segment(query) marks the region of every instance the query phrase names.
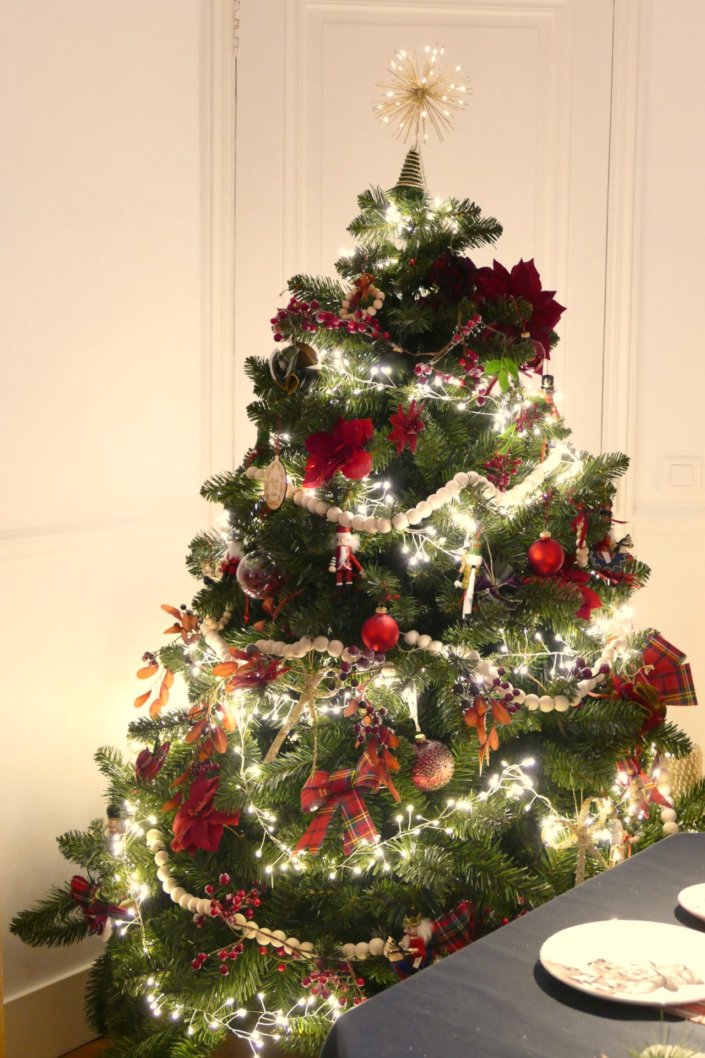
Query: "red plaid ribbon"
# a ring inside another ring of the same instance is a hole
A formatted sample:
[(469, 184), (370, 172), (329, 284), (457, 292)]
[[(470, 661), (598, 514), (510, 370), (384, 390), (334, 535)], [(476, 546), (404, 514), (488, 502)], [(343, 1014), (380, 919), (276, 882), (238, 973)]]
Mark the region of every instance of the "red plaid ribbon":
[(71, 894), (74, 901), (80, 905), (89, 927), (89, 933), (101, 935), (109, 917), (127, 920), (132, 916), (128, 909), (104, 901), (97, 898), (98, 886), (82, 876), (74, 875), (71, 880)]
[(432, 936), (430, 945), (435, 953), (450, 954), (461, 949), (472, 941), (475, 931), (475, 920), (472, 905), (468, 900), (463, 900), (443, 916), (432, 921)]
[(343, 820), (343, 851), (347, 857), (362, 840), (373, 842), (378, 838), (379, 834), (360, 795), (361, 792), (377, 792), (380, 786), (380, 779), (369, 762), (365, 758), (357, 769), (345, 769), (330, 773), (322, 770), (316, 771), (306, 782), (301, 793), (301, 811), (316, 813), (308, 828), (295, 847), (294, 853), (307, 849), (314, 853), (318, 851), (325, 837), (331, 820), (339, 807)]
[(667, 641), (660, 634), (656, 633), (651, 636), (643, 653), (643, 665), (633, 682), (647, 682), (656, 690), (664, 706), (693, 706), (698, 704), (690, 666), (685, 660), (686, 655)]

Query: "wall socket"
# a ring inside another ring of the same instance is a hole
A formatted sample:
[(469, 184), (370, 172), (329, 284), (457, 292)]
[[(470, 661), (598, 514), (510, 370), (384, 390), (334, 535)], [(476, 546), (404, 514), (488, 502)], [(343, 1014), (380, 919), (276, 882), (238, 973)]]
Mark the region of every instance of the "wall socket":
[(702, 461), (700, 457), (687, 455), (675, 455), (673, 456), (663, 456), (660, 461), (659, 480), (659, 488), (673, 496), (681, 495), (685, 498), (700, 492), (702, 488)]

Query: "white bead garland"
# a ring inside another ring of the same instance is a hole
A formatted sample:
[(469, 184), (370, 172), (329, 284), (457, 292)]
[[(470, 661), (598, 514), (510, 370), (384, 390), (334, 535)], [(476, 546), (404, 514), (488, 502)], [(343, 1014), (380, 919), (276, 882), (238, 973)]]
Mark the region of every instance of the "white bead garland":
[[(342, 657), (345, 661), (354, 660), (339, 640), (329, 640), (324, 636), (318, 636), (312, 640), (309, 636), (288, 644), (282, 641), (257, 640), (254, 645), (261, 653), (284, 657), (301, 659), (312, 650), (321, 653), (325, 653), (334, 658)], [(410, 630), (401, 635), (406, 645), (436, 655), (453, 653), (475, 663), (479, 675), (490, 682), (499, 676), (498, 669), (489, 660), (481, 658), (478, 652), (460, 645), (447, 645), (415, 630)], [(569, 708), (578, 706), (589, 693), (605, 678), (605, 674), (598, 671), (595, 676), (577, 682), (578, 694), (570, 701), (565, 694), (549, 695), (526, 694), (520, 690), (514, 700), (531, 711), (550, 712), (566, 712)], [(593, 667), (598, 670), (604, 664), (611, 664), (623, 640), (617, 639), (606, 648)], [(503, 677), (508, 686), (506, 690), (510, 692), (514, 690), (512, 684)]]
[[(190, 894), (178, 884), (171, 874), (168, 855), (163, 837), (160, 831), (153, 829), (146, 833), (146, 844), (154, 856), (158, 877), (164, 890), (175, 904), (194, 915), (210, 916), (211, 900)], [(232, 917), (236, 927), (241, 930), (243, 938), (256, 941), (260, 946), (270, 945), (282, 948), (286, 954), (291, 955), (295, 952), (308, 959), (316, 957), (313, 942), (302, 941), (296, 937), (287, 935), (285, 931), (278, 929), (273, 930), (260, 926), (253, 920), (248, 920), (242, 913), (237, 913)], [(377, 957), (383, 953), (385, 941), (381, 938), (375, 937), (368, 942), (364, 941), (354, 944), (345, 944), (341, 946), (341, 952), (345, 958), (361, 961), (371, 956)]]
[[(505, 512), (524, 503), (528, 495), (542, 484), (548, 475), (561, 466), (563, 454), (570, 451), (566, 446), (559, 442), (551, 451), (546, 459), (532, 470), (523, 481), (509, 490), (502, 492), (487, 478), (473, 471), (460, 472), (427, 498), (420, 500), (418, 504), (405, 512), (396, 514), (391, 518), (359, 515), (327, 503), (316, 495), (315, 491), (288, 484), (287, 495), (297, 505), (335, 524), (369, 534), (390, 532), (392, 528), (402, 532), (410, 525), (417, 525), (437, 510), (457, 497), (463, 489), (469, 487), (478, 488), (488, 500), (493, 500), (499, 509)], [(245, 469), (245, 476), (252, 480), (263, 481), (267, 470), (251, 465)]]

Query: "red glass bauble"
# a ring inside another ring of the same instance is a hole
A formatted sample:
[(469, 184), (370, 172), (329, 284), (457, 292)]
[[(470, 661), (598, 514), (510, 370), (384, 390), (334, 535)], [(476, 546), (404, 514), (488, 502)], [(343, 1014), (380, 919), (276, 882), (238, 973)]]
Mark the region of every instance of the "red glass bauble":
[(284, 582), (284, 574), (277, 568), (273, 559), (268, 553), (261, 551), (253, 551), (242, 557), (237, 568), (236, 577), (238, 583), (244, 592), (252, 598), (261, 599), (275, 594)]
[(565, 558), (565, 552), (560, 544), (546, 533), (542, 533), (540, 539), (534, 542), (528, 549), (528, 561), (533, 572), (542, 576), (549, 576), (559, 571), (563, 565)]
[(438, 741), (426, 740), (425, 736), (417, 736), (416, 747), (416, 758), (412, 766), (411, 777), (414, 784), (422, 791), (435, 791), (445, 786), (453, 776), (454, 770), (454, 758), (448, 747)]
[(378, 608), (375, 614), (365, 621), (361, 630), (361, 638), (367, 647), (379, 653), (385, 653), (397, 645), (400, 633), (399, 627), (395, 619), (383, 608)]

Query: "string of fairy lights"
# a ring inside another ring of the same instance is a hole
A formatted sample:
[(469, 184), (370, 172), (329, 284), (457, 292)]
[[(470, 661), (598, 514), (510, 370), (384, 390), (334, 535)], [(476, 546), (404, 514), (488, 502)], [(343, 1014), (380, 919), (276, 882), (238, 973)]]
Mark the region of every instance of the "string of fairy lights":
[[(373, 871), (392, 872), (413, 856), (423, 832), (441, 830), (451, 838), (455, 835), (454, 819), (467, 819), (481, 805), (497, 795), (521, 804), (521, 811), (531, 812), (538, 803), (543, 810), (538, 823), (545, 844), (555, 846), (578, 840), (574, 821), (557, 812), (548, 798), (536, 789), (531, 774), (535, 761), (529, 757), (518, 764), (501, 761), (501, 770), (489, 774), (484, 788), (467, 797), (449, 798), (436, 814), (426, 816), (410, 804), (396, 814), (397, 832), (373, 844), (363, 843), (347, 856), (336, 859), (328, 853), (321, 864), (331, 882), (341, 882), (345, 877), (361, 878)], [(236, 1006), (234, 998), (226, 997), (210, 1010), (164, 991), (157, 971), (152, 971), (141, 984), (143, 997), (152, 1017), (185, 1022), (187, 1036), (200, 1031), (228, 1033), (247, 1042), (256, 1055), (269, 1039), (276, 1041), (287, 1035), (293, 1019), (315, 1015), (333, 1023), (343, 1012), (337, 996), (302, 995), (287, 1009), (270, 1009), (265, 991), (256, 993), (257, 1006)], [(116, 880), (127, 886), (134, 917), (115, 928), (118, 938), (134, 927), (141, 931), (143, 952), (149, 958), (150, 948), (139, 905), (151, 895), (153, 884), (140, 877), (139, 868), (130, 855), (132, 843), (146, 840), (151, 851), (164, 842), (155, 840), (158, 831), (144, 829), (157, 823), (155, 817), (136, 818), (136, 805), (125, 803), (126, 820), (123, 833), (111, 836), (111, 852), (116, 862)], [(252, 801), (253, 817), (262, 828), (262, 846), (269, 842), (277, 852), (264, 866), (265, 879), (270, 886), (276, 883), (276, 871), (306, 871), (306, 857), (296, 856), (272, 834), (272, 813)], [(602, 798), (583, 813), (581, 822), (591, 842), (605, 846), (605, 857), (616, 863), (622, 854), (621, 845), (617, 846), (614, 830), (605, 824), (614, 802)], [(370, 946), (350, 943), (341, 946), (341, 963), (356, 959), (356, 949)], [(174, 893), (173, 877), (160, 867), (158, 877), (167, 892)], [(241, 774), (251, 796), (256, 796), (249, 785), (249, 777), (256, 778), (256, 771), (243, 766)], [(243, 926), (241, 936), (257, 942), (258, 926)], [(317, 953), (309, 946), (297, 955), (314, 961)], [(283, 940), (285, 932), (268, 929), (265, 933)], [(625, 796), (618, 782), (613, 790), (616, 798)], [(162, 853), (161, 863), (168, 864), (168, 854)], [(188, 908), (182, 894), (178, 906)]]

